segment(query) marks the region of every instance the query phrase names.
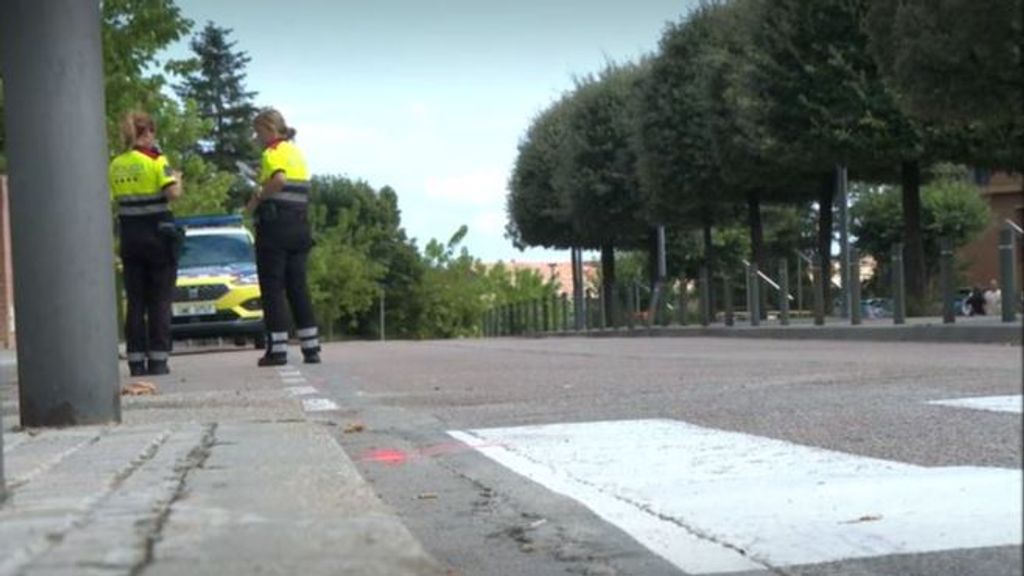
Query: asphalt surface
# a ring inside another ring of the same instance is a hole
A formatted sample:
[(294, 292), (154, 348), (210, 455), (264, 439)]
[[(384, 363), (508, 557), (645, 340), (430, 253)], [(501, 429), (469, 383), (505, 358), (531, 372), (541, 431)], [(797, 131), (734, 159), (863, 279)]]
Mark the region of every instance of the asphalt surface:
[[(327, 347), (323, 365), (305, 368), (312, 384), (323, 389), (343, 407), (335, 435), (385, 502), (391, 505), (432, 555), (457, 574), (679, 574), (683, 572), (574, 499), (566, 498), (511, 471), (452, 438), (449, 431), (551, 424), (661, 419), (927, 468), (976, 467), (1021, 470), (1021, 414), (961, 409), (928, 404), (940, 399), (1021, 394), (1021, 350), (1020, 346), (715, 339), (564, 339), (504, 340), (409, 343), (349, 343)], [(766, 566), (760, 573), (815, 575), (834, 574), (1021, 574), (1021, 547), (1014, 545), (887, 555), (809, 565)]]
[[(822, 449), (833, 455), (928, 472), (985, 470), (1018, 475), (1022, 467), (1022, 415), (935, 405), (931, 401), (1022, 394), (1022, 351), (1020, 346), (703, 338), (641, 338), (635, 337), (477, 340), (411, 343), (342, 343), (325, 346), (322, 365), (299, 365), (307, 385), (337, 404), (334, 410), (308, 414), (335, 438), (376, 493), (450, 575), (662, 575), (712, 572), (684, 569), (640, 541), (631, 530), (578, 497), (569, 497), (485, 454), (502, 444), (468, 446), (451, 435), (499, 428), (518, 432), (522, 427), (594, 423), (669, 422), (711, 434), (736, 434), (746, 440), (775, 442), (784, 449)], [(1020, 535), (1009, 545), (944, 546), (925, 552), (908, 549), (821, 562), (760, 564), (760, 568), (733, 574), (848, 575), (1021, 575)], [(183, 368), (167, 378), (166, 388), (199, 400), (217, 390), (259, 393), (282, 386), (277, 371), (242, 371), (237, 367), (259, 357), (251, 350), (223, 348), (176, 355), (171, 364)], [(629, 448), (601, 455), (610, 470), (631, 466), (622, 474), (657, 484), (668, 464), (636, 460)], [(761, 494), (769, 500), (780, 488), (769, 478), (745, 485), (736, 502)], [(165, 409), (192, 419), (173, 396), (153, 399), (145, 411)], [(800, 479), (774, 454), (756, 459), (781, 476)], [(878, 477), (858, 479), (856, 473), (846, 480), (874, 495)], [(712, 544), (747, 555), (740, 543), (719, 536)], [(937, 514), (926, 523), (941, 533), (949, 520)], [(710, 513), (728, 524), (733, 512), (726, 507)], [(798, 549), (824, 546), (812, 537), (797, 543)], [(984, 532), (987, 526), (960, 526), (960, 532)], [(674, 518), (666, 511), (664, 519), (682, 523), (705, 518)], [(189, 378), (188, 370), (200, 370), (213, 377)], [(780, 536), (762, 528), (765, 541)], [(556, 461), (555, 468), (577, 464), (581, 462)], [(1020, 510), (1019, 496), (1006, 508)], [(660, 503), (656, 495), (647, 508), (656, 509)], [(972, 510), (976, 503), (965, 499), (963, 508)], [(249, 419), (259, 410), (246, 408)]]

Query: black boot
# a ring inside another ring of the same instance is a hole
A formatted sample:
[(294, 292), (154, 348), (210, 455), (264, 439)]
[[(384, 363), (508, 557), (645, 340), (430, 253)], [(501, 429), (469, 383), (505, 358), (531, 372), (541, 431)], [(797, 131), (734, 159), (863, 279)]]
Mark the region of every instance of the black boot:
[(144, 361), (138, 361), (136, 362), (128, 362), (131, 377), (143, 376), (147, 374), (146, 365)]
[(318, 349), (314, 349), (310, 350), (303, 350), (304, 363), (309, 364), (317, 364), (321, 363), (321, 361)]
[(258, 367), (278, 366), (287, 365), (287, 357), (286, 353), (267, 353), (258, 360)]
[(166, 375), (170, 373), (167, 361), (165, 360), (149, 360), (148, 369), (148, 375)]

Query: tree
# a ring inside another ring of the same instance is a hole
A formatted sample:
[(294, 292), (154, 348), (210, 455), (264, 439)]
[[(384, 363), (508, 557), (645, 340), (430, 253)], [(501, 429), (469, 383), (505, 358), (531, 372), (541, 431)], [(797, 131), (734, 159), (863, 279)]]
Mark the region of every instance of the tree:
[(165, 105), (167, 97), (161, 92), (166, 83), (163, 66), (154, 66), (157, 54), (174, 42), (182, 38), (192, 26), (192, 21), (183, 16), (173, 0), (103, 0), (102, 5), (102, 37), (108, 138), (112, 151), (119, 152), (119, 120), (128, 111), (137, 109), (153, 112)]
[(912, 0), (897, 2), (874, 0), (867, 18), (872, 54), (895, 89), (901, 104), (915, 117), (942, 125), (959, 127), (972, 136), (971, 156), (951, 159), (1024, 172), (1024, 21), (1024, 2), (1017, 0)]
[(259, 154), (252, 136), (251, 124), (256, 112), (253, 99), (256, 93), (245, 88), (245, 67), (251, 60), (246, 52), (234, 49), (237, 43), (228, 39), (232, 30), (207, 22), (204, 28), (190, 41), (190, 47), (195, 55), (193, 59), (177, 64), (177, 68), (183, 73), (183, 81), (175, 87), (177, 94), (183, 100), (192, 100), (197, 103), (202, 117), (212, 122), (212, 130), (204, 140), (197, 142), (198, 149), (206, 159), (222, 170), (233, 173), (237, 171), (236, 162), (249, 162)]
[[(934, 277), (938, 270), (940, 255), (940, 239), (946, 237), (951, 238), (956, 248), (966, 245), (984, 230), (989, 221), (989, 210), (976, 187), (965, 179), (946, 176), (926, 185), (922, 191), (923, 225), (923, 239), (926, 250), (925, 266), (928, 277)], [(851, 209), (851, 230), (857, 240), (857, 244), (864, 252), (873, 255), (880, 269), (887, 274), (892, 256), (892, 245), (902, 239), (902, 214), (901, 191), (894, 186), (864, 186), (855, 196), (855, 202)]]
[[(870, 0), (782, 0), (770, 2), (760, 0), (763, 24), (754, 36), (758, 64), (753, 75), (755, 86), (766, 96), (763, 121), (776, 140), (791, 143), (792, 162), (803, 162), (825, 173), (837, 165), (849, 166), (856, 178), (867, 181), (892, 181), (899, 170), (902, 182), (908, 299), (913, 310), (924, 298), (925, 277), (919, 185), (922, 165), (942, 143), (931, 142), (930, 137), (949, 137), (941, 131), (934, 131), (904, 113), (868, 48), (868, 37), (865, 27)], [(832, 222), (828, 212), (833, 202), (831, 188), (822, 184), (820, 203), (823, 224)], [(827, 269), (831, 231), (822, 228), (819, 239), (823, 270)]]
[(508, 184), (506, 238), (510, 239), (517, 248), (523, 249), (529, 246), (543, 246), (549, 248), (569, 248), (575, 246), (570, 214), (568, 195), (559, 185), (555, 175), (561, 161), (568, 129), (566, 125), (568, 105), (568, 97), (563, 97), (534, 118), (526, 134), (518, 145), (518, 152)]
[(635, 123), (633, 101), (639, 83), (646, 73), (645, 65), (609, 65), (599, 75), (580, 78), (569, 101), (566, 122), (566, 138), (555, 172), (556, 185), (567, 194), (573, 233), (580, 246), (600, 249), (606, 308), (606, 312), (611, 318), (615, 289), (615, 248), (644, 248), (652, 229), (644, 209), (644, 199), (637, 170), (637, 149), (632, 141)]

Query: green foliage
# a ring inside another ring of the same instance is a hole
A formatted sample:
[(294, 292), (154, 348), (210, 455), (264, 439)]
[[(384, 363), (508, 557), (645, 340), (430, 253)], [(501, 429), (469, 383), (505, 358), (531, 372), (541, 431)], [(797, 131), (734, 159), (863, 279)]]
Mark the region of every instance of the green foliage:
[(182, 101), (195, 101), (203, 118), (211, 121), (211, 131), (193, 144), (197, 152), (222, 171), (237, 173), (236, 162), (248, 162), (259, 155), (252, 133), (252, 121), (257, 110), (252, 101), (256, 93), (245, 89), (246, 65), (251, 61), (246, 52), (236, 50), (236, 42), (229, 40), (231, 29), (217, 26), (208, 21), (204, 28), (191, 40), (190, 45), (195, 57), (187, 61), (175, 63), (174, 69), (183, 75), (183, 80), (175, 89)]
[(636, 169), (637, 153), (631, 142), (633, 132), (632, 101), (636, 89), (645, 72), (643, 65), (608, 65), (599, 77), (588, 77), (577, 81), (576, 89), (569, 101), (566, 122), (567, 136), (555, 172), (555, 180), (568, 196), (574, 234), (580, 246), (597, 248), (603, 246), (641, 245), (649, 227), (644, 217), (643, 201)]
[(102, 5), (102, 34), (108, 138), (113, 151), (120, 152), (119, 121), (125, 112), (132, 110), (156, 111), (166, 104), (167, 97), (161, 92), (167, 81), (159, 67), (154, 71), (155, 56), (172, 43), (182, 38), (192, 26), (192, 21), (183, 16), (173, 0), (103, 0)]
[(183, 196), (172, 204), (176, 217), (205, 214), (216, 214), (224, 212), (230, 189), (236, 180), (233, 175), (215, 170), (215, 166), (207, 162), (194, 149), (191, 144), (209, 132), (209, 122), (201, 118), (194, 102), (188, 102), (183, 108), (168, 99), (155, 114), (159, 129), (159, 135), (170, 164), (182, 172)]
[(567, 133), (568, 96), (552, 105), (536, 117), (518, 147), (518, 154), (509, 181), (509, 192), (506, 205), (508, 217), (506, 236), (517, 247), (522, 249), (528, 246), (542, 246), (550, 248), (569, 248), (574, 244), (568, 195), (560, 186), (555, 177), (561, 159)]
[(900, 159), (912, 159), (921, 156), (923, 146), (921, 129), (902, 112), (893, 93), (884, 83), (878, 67), (868, 51), (868, 38), (864, 28), (868, 0), (760, 0), (762, 21), (754, 37), (756, 65), (752, 70), (751, 82), (756, 92), (763, 95), (763, 122), (775, 141), (786, 143), (787, 163), (794, 166), (809, 165), (827, 171), (837, 162), (873, 177), (891, 177)]
[[(939, 179), (922, 188), (922, 218), (926, 270), (929, 275), (934, 275), (938, 268), (940, 238), (950, 237), (957, 248), (970, 243), (987, 226), (990, 216), (988, 207), (973, 184), (963, 179)], [(891, 261), (893, 243), (903, 241), (901, 190), (897, 187), (887, 186), (877, 186), (861, 189), (854, 197), (854, 203), (851, 209), (851, 232), (856, 238), (857, 246), (864, 252), (870, 254), (884, 267)]]
[(969, 139), (969, 152), (949, 159), (970, 161), (984, 165), (1024, 171), (1024, 26), (1024, 3), (1020, 0), (909, 0), (898, 2), (873, 1), (868, 20), (872, 53), (897, 91), (901, 104), (916, 117), (945, 126), (963, 129)]

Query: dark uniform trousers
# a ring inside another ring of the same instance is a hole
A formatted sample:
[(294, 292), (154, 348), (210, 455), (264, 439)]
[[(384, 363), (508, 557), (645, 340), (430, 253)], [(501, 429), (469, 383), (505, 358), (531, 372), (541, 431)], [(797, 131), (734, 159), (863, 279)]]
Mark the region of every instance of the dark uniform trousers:
[(121, 255), (123, 266), (124, 285), (127, 297), (125, 336), (129, 362), (140, 362), (147, 358), (152, 361), (166, 361), (172, 348), (171, 329), (171, 305), (177, 273), (177, 248), (173, 221), (151, 217), (122, 217), (120, 222), (121, 236)]
[(283, 353), (289, 327), (288, 306), (289, 304), (300, 337), (303, 341), (303, 351), (320, 350), (316, 338), (316, 321), (308, 289), (306, 272), (308, 255), (313, 244), (305, 206), (295, 207), (279, 202), (265, 201), (257, 211), (256, 246), (257, 265), (265, 325), (268, 333), (267, 344), (269, 353)]

